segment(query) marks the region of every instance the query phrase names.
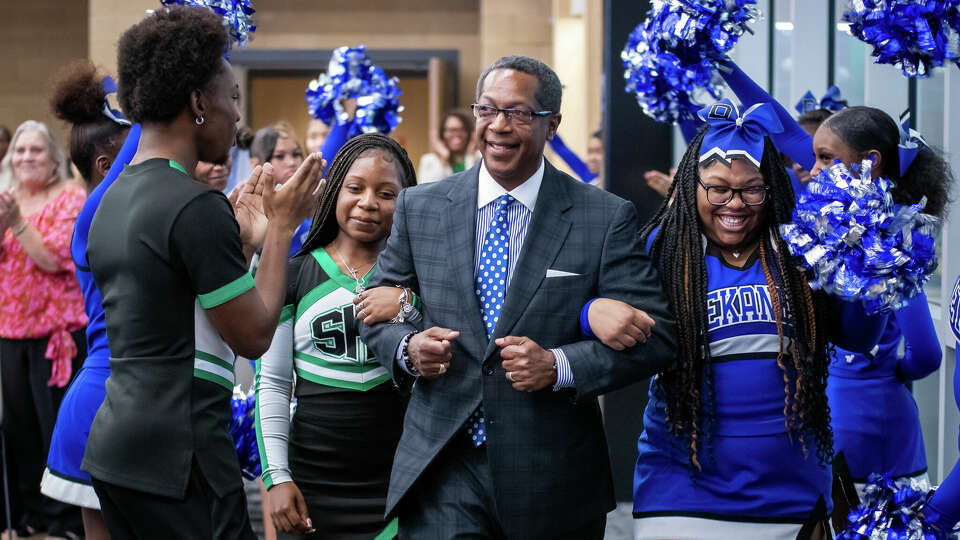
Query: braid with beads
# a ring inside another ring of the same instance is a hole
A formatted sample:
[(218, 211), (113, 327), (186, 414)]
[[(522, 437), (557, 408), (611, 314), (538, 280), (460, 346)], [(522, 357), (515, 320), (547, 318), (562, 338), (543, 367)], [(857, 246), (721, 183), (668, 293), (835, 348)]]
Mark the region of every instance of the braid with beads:
[(398, 178), (403, 189), (417, 184), (415, 170), (405, 150), (393, 138), (377, 133), (370, 133), (356, 136), (345, 143), (337, 153), (329, 169), (323, 189), (307, 237), (297, 255), (308, 253), (320, 247), (326, 246), (335, 239), (339, 230), (335, 208), (345, 177), (356, 160), (371, 152), (378, 152), (388, 161), (396, 165)]
[[(653, 218), (640, 232), (645, 245), (653, 231), (660, 227), (649, 251), (660, 272), (665, 293), (678, 323), (677, 360), (671, 368), (659, 374), (656, 381), (666, 403), (667, 423), (672, 433), (683, 441), (693, 467), (700, 468), (699, 451), (709, 447), (714, 422), (713, 375), (708, 346), (707, 298), (708, 286), (704, 253), (703, 231), (697, 208), (700, 146), (707, 129), (703, 129), (691, 142), (681, 161), (665, 201)], [(826, 326), (819, 319), (825, 316), (822, 295), (813, 295), (807, 283), (807, 277), (787, 255), (787, 248), (777, 229), (779, 224), (790, 222), (795, 202), (792, 186), (773, 144), (766, 138), (760, 171), (769, 189), (759, 225), (759, 253), (782, 344), (776, 359), (784, 377), (784, 421), (789, 434), (798, 439), (805, 453), (809, 439), (814, 441), (819, 461), (829, 462), (834, 452), (826, 395), (827, 345), (822, 329)]]

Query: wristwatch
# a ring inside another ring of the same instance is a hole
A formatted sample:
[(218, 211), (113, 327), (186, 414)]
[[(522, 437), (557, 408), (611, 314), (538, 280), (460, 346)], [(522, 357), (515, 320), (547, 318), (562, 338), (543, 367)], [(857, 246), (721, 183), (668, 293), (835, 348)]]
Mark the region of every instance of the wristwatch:
[(389, 322), (396, 324), (402, 323), (408, 320), (414, 312), (414, 307), (412, 303), (408, 301), (409, 289), (403, 288), (398, 298), (399, 308), (397, 315)]

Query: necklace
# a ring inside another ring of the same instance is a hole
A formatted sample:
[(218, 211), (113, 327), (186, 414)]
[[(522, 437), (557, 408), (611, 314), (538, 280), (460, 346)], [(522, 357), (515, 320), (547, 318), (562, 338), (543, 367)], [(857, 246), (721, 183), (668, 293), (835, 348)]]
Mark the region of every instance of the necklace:
[[(336, 246), (333, 247), (338, 257), (356, 283), (354, 290), (354, 294), (361, 294), (365, 289), (365, 281), (364, 274), (361, 274), (358, 268), (354, 268), (349, 265)], [(376, 263), (368, 263), (369, 265), (368, 271)]]
[(735, 259), (739, 259), (741, 254), (740, 253), (739, 251), (734, 251), (731, 253)]

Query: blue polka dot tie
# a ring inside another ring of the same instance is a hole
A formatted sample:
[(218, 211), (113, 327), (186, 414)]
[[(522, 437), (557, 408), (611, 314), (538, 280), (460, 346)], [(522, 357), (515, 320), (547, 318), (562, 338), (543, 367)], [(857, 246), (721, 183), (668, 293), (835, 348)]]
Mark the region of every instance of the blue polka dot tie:
[[(476, 280), (476, 293), (480, 302), (482, 316), (488, 337), (492, 336), (500, 315), (505, 297), (505, 293), (509, 263), (509, 244), (510, 240), (509, 229), (508, 208), (515, 199), (507, 193), (499, 197), (497, 207), (483, 240)], [(482, 402), (466, 422), (466, 430), (475, 446), (479, 446), (486, 441), (486, 433)]]

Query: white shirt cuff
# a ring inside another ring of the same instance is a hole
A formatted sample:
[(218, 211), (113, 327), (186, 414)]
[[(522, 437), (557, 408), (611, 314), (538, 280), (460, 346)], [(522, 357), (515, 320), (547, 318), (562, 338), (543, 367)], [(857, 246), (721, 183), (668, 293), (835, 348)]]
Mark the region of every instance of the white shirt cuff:
[(553, 389), (557, 390), (574, 387), (574, 376), (568, 359), (563, 350), (558, 348), (549, 350), (554, 355), (556, 363), (557, 379)]

